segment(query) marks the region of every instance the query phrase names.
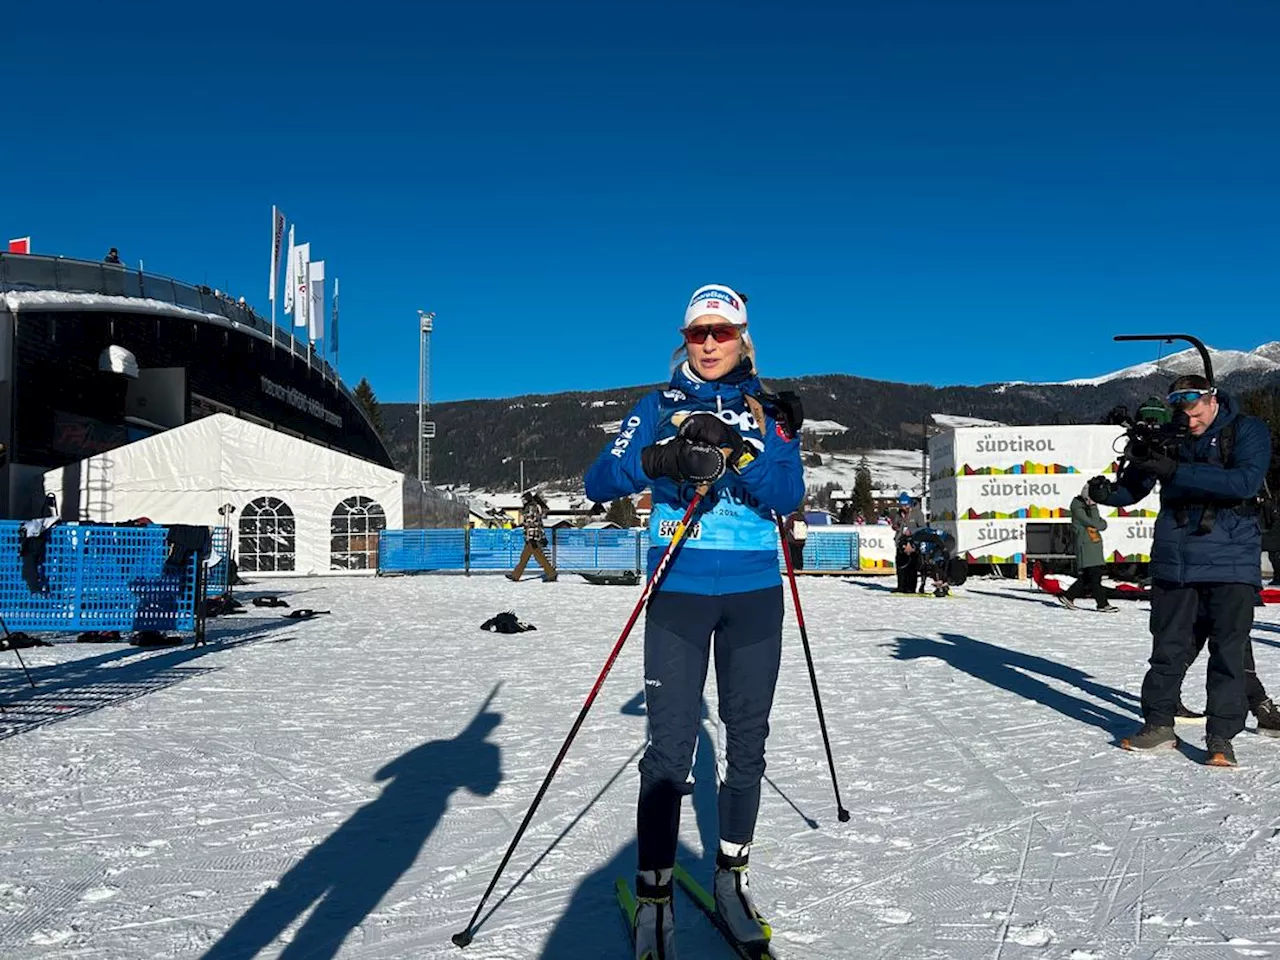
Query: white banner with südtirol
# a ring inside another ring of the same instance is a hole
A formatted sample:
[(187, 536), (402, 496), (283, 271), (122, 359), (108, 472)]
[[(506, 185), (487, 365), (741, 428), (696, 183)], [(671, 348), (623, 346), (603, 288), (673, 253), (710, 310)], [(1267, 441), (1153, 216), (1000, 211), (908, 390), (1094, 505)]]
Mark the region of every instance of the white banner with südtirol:
[(1124, 446), (1123, 427), (1108, 425), (1087, 425), (1043, 426), (990, 428), (958, 428), (931, 440), (932, 474), (936, 477), (972, 475), (980, 471), (997, 474), (1069, 474), (1073, 471), (1088, 475), (1102, 471), (1115, 462)]
[[(930, 495), (930, 511), (932, 516), (941, 520), (992, 520), (1015, 519), (1045, 520), (1069, 517), (1071, 500), (1080, 495), (1091, 476), (1104, 475), (1114, 482), (1114, 474), (1104, 473), (1101, 467), (1091, 473), (963, 476), (943, 478), (935, 482)], [(1158, 509), (1158, 493), (1154, 491), (1138, 503), (1123, 509), (1126, 514), (1143, 515), (1146, 511), (1153, 515)], [(1104, 518), (1118, 514), (1119, 508), (1101, 506)]]
[(955, 537), (956, 543), (953, 554), (967, 559), (972, 562), (997, 563), (1015, 563), (1021, 560), (1026, 551), (1026, 520), (1017, 519), (1013, 520), (987, 520), (943, 522), (936, 525)]
[(887, 525), (854, 525), (837, 528), (846, 530), (851, 529), (857, 533), (859, 538), (859, 568), (864, 570), (893, 569), (896, 551), (894, 529)]
[(1107, 518), (1108, 527), (1102, 533), (1105, 560), (1109, 563), (1116, 562), (1149, 562), (1154, 534), (1155, 519), (1144, 517)]

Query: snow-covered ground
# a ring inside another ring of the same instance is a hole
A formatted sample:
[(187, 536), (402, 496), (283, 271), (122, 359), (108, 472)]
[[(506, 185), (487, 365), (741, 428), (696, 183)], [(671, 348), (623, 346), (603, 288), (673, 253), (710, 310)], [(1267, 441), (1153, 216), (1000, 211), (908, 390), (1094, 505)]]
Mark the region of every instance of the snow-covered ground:
[[(638, 627), (487, 908), (473, 944), (461, 953), (448, 939), (465, 925), (640, 590), (590, 586), (567, 574), (559, 583), (451, 576), (260, 583), (256, 588), (332, 614), (296, 623), (269, 609), (219, 621), (207, 647), (159, 651), (66, 644), (23, 652), (40, 688), (26, 689), (12, 653), (0, 653), (0, 797), (0, 955), (9, 958), (323, 957), (396, 958), (627, 958), (611, 882), (633, 872), (636, 765), (645, 736)], [(975, 581), (954, 601), (892, 597), (884, 579), (809, 578), (800, 584), (849, 823), (838, 823), (801, 646), (789, 613), (752, 881), (777, 926), (778, 954), (791, 958), (1239, 958), (1280, 954), (1280, 742), (1248, 732), (1237, 738), (1237, 771), (1200, 765), (1202, 727), (1186, 727), (1184, 750), (1150, 758), (1121, 752), (1114, 738), (1133, 727), (1148, 644), (1145, 603), (1126, 602), (1113, 617), (1065, 611), (1023, 584)], [(715, 828), (713, 722), (708, 720), (683, 827), (682, 861), (706, 877)], [(687, 900), (677, 903), (681, 955), (725, 959), (731, 954)], [(1263, 679), (1280, 685), (1280, 612), (1263, 609), (1253, 636)], [(482, 620), (509, 607), (539, 629), (511, 637), (480, 632)], [(1187, 702), (1203, 703), (1203, 661), (1187, 684)], [(716, 714), (713, 674), (707, 692), (708, 717)]]

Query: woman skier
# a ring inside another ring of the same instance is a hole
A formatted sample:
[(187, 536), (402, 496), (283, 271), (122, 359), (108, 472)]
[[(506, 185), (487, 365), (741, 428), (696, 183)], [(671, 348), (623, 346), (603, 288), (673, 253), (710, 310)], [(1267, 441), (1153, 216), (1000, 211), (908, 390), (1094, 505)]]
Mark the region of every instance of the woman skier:
[(700, 721), (702, 696), (713, 638), (720, 717), (726, 728), (727, 770), (718, 794), (719, 840), (713, 890), (717, 909), (734, 937), (748, 945), (763, 945), (769, 934), (753, 904), (748, 883), (748, 859), (757, 817), (769, 718), (780, 661), (783, 604), (775, 513), (784, 517), (797, 507), (804, 492), (798, 426), (791, 413), (765, 411), (758, 398), (765, 393), (756, 373), (755, 350), (748, 333), (745, 299), (728, 286), (713, 284), (696, 289), (687, 307), (669, 388), (643, 397), (585, 476), (586, 496), (599, 503), (652, 488), (650, 577), (699, 485), (711, 487), (647, 607), (643, 659), (649, 743), (639, 765), (637, 900), (635, 954), (637, 960), (676, 960), (671, 891), (682, 799), (693, 791), (690, 775)]

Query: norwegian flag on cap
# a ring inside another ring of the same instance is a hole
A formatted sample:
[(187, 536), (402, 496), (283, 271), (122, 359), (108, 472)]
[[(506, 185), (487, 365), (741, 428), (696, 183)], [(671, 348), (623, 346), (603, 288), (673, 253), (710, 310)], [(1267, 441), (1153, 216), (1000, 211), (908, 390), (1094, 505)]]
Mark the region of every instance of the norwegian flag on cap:
[(747, 322), (747, 313), (742, 297), (734, 289), (722, 284), (710, 284), (698, 288), (692, 296), (687, 307), (684, 322), (686, 327), (699, 317), (711, 315), (737, 326), (745, 326)]

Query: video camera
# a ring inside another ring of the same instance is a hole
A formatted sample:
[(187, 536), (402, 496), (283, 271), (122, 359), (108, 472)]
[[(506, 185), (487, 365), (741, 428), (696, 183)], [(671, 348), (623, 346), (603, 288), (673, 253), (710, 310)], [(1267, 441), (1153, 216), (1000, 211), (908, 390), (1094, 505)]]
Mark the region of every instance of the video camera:
[(1161, 454), (1176, 459), (1179, 447), (1191, 436), (1188, 417), (1184, 411), (1174, 411), (1170, 421), (1166, 423), (1148, 419), (1131, 420), (1125, 424), (1127, 441), (1121, 456), (1125, 460), (1145, 460)]

